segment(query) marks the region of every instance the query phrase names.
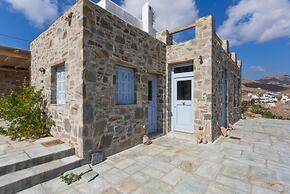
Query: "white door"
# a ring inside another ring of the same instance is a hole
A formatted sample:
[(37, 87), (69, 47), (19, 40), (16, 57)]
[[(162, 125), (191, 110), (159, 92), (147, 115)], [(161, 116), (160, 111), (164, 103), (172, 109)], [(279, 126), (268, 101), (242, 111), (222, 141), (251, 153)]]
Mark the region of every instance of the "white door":
[(153, 133), (157, 132), (157, 80), (156, 76), (152, 75), (149, 75), (148, 82), (148, 100), (149, 104), (148, 111), (148, 120), (149, 124), (148, 131), (149, 133)]
[(221, 73), (221, 103), (221, 126), (227, 128), (227, 79), (226, 72), (224, 69)]
[(172, 100), (173, 112), (172, 110), (173, 116), (172, 114), (173, 123), (172, 121), (174, 131), (177, 131), (189, 133), (193, 133), (194, 131), (194, 123), (193, 104), (194, 92), (193, 72), (187, 72), (173, 71), (173, 75), (172, 96)]

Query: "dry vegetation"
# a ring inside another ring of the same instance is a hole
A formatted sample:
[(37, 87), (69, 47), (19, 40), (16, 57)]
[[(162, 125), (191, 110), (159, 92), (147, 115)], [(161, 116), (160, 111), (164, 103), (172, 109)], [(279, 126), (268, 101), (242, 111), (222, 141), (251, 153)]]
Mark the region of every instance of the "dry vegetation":
[[(283, 76), (269, 77), (258, 80), (243, 80), (242, 87), (242, 101), (250, 101), (250, 97), (247, 96), (248, 93), (258, 94), (262, 94), (266, 93), (271, 92), (279, 99), (280, 99), (282, 95), (286, 95), (290, 98), (290, 76), (285, 75)], [(267, 106), (269, 105), (263, 105), (260, 107), (268, 109), (275, 115), (279, 117), (288, 118), (290, 118), (290, 104), (284, 104), (279, 101), (278, 103), (275, 103), (276, 107)]]

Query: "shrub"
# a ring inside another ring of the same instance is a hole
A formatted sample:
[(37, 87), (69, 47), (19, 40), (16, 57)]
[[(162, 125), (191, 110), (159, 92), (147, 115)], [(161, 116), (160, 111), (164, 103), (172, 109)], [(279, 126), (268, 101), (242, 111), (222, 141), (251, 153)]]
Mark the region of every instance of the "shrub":
[(0, 129), (0, 133), (9, 136), (13, 140), (37, 139), (38, 138), (50, 136), (50, 130), (54, 123), (50, 117), (47, 111), (46, 107), (46, 103), (42, 96), (42, 91), (37, 91), (25, 81), (24, 82), (22, 90), (18, 95), (14, 92), (8, 95), (4, 96), (0, 99), (0, 118), (3, 118), (8, 124), (8, 129)]
[(82, 174), (80, 175), (72, 173), (68, 174), (65, 175), (63, 173), (60, 177), (64, 183), (65, 182), (67, 185), (71, 185), (71, 184), (80, 180), (82, 176)]
[(253, 100), (249, 101), (243, 101), (242, 103), (241, 110), (243, 114), (247, 112), (251, 112), (255, 114), (260, 114), (262, 117), (272, 119), (288, 119), (281, 116), (275, 115), (275, 114), (271, 112), (269, 108), (264, 108), (260, 105), (255, 103), (255, 101)]

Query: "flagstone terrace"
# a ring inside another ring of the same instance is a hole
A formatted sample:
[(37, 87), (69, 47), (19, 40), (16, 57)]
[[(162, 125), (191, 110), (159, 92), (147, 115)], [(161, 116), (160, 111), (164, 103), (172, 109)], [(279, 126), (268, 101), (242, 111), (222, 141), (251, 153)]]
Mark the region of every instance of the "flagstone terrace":
[[(83, 176), (81, 180), (68, 186), (58, 178), (52, 180), (36, 186), (22, 192), (23, 193), (138, 193), (183, 193), (205, 193), (209, 194), (224, 193), (247, 194), (245, 193), (260, 194), (290, 193), (290, 121), (259, 119), (241, 120), (234, 126), (240, 130), (231, 131), (229, 138), (221, 137), (214, 144), (200, 145), (196, 145), (185, 136), (172, 133), (154, 140), (150, 146), (140, 145), (109, 157), (104, 162), (92, 167), (94, 171)], [(70, 171), (76, 173), (80, 173), (88, 170), (88, 164)], [(88, 182), (96, 173), (100, 174), (95, 179)]]

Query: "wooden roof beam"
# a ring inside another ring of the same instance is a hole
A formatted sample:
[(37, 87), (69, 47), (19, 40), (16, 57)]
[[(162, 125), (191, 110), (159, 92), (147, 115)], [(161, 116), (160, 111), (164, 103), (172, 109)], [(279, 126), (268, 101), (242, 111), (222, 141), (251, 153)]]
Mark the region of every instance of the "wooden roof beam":
[(24, 72), (29, 73), (30, 72), (29, 69), (18, 69), (10, 68), (0, 67), (0, 71), (12, 71), (16, 72), (14, 71), (19, 72)]
[(196, 24), (191, 24), (191, 25), (180, 28), (170, 32), (168, 33), (171, 35), (185, 31), (190, 29), (194, 29), (196, 26)]
[[(21, 62), (15, 66), (16, 69), (23, 68), (27, 68), (28, 70), (29, 66), (30, 63), (29, 60), (26, 60)], [(22, 66), (27, 65), (28, 67), (24, 67)]]

